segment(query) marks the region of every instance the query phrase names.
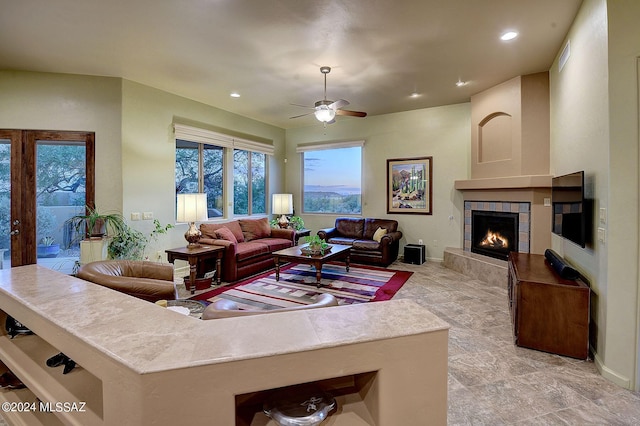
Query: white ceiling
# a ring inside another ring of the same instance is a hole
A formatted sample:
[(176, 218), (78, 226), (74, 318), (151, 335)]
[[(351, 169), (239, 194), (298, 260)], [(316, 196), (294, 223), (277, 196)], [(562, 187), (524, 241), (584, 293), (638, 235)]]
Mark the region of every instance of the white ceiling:
[[(549, 70), (582, 0), (81, 0), (0, 0), (0, 69), (40, 71), (121, 77), (284, 128), (319, 124), (312, 115), (295, 119), (289, 117), (305, 113), (305, 109), (291, 104), (311, 105), (323, 97), (323, 77), (318, 68), (324, 65), (333, 67), (327, 79), (328, 99), (347, 99), (352, 104), (345, 108), (375, 115), (469, 101), (470, 96), (516, 76)], [(510, 42), (499, 41), (500, 34), (507, 29), (515, 29), (521, 36)], [(470, 82), (461, 88), (454, 85), (459, 79)], [(337, 120), (364, 120), (356, 117), (338, 117)], [(229, 97), (234, 90), (242, 95), (236, 99)], [(420, 93), (419, 97), (409, 97), (412, 92)]]

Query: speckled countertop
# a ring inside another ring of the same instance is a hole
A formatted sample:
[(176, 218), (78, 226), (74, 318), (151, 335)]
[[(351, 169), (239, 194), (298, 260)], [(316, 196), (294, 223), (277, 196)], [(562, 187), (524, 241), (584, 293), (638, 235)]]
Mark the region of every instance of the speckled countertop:
[(28, 309), (30, 318), (17, 318), (27, 325), (36, 318), (57, 326), (111, 358), (140, 374), (282, 354), (426, 333), (449, 328), (448, 324), (410, 299), (245, 317), (202, 321), (70, 276), (35, 265), (29, 265), (0, 271), (0, 308), (11, 314), (17, 303)]

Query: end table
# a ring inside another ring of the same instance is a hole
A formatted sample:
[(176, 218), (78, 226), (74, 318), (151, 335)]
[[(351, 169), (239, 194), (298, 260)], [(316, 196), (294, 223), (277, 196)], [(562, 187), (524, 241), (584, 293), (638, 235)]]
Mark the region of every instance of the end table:
[(295, 240), (295, 244), (297, 247), (300, 238), (310, 236), (311, 230), (309, 229), (301, 229), (299, 230), (295, 230), (295, 237), (294, 235)]
[(216, 260), (216, 279), (217, 285), (221, 285), (221, 266), (225, 248), (224, 246), (208, 245), (201, 245), (193, 248), (183, 247), (166, 250), (168, 261), (173, 264), (176, 259), (187, 261), (190, 266), (189, 289), (193, 295), (195, 292), (195, 283), (198, 267), (201, 261), (208, 259), (215, 258)]

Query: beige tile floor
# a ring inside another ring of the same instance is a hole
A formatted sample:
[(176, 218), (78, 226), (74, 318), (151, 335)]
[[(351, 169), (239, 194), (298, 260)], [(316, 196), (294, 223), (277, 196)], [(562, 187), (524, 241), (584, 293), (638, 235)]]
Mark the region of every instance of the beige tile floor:
[(440, 263), (428, 262), (419, 266), (395, 262), (390, 268), (414, 271), (413, 275), (394, 298), (410, 298), (425, 306), (450, 324), (449, 341), (449, 390), (448, 425), (640, 425), (640, 394), (628, 391), (608, 381), (597, 373), (594, 363), (517, 347), (513, 343), (506, 288), (492, 286), (443, 267)]

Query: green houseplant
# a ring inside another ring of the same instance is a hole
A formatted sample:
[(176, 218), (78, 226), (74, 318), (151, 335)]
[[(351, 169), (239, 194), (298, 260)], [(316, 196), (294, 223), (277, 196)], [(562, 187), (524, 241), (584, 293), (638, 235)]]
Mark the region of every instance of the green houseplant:
[[(296, 231), (304, 229), (304, 222), (302, 218), (298, 216), (292, 216), (289, 220), (289, 228), (296, 230)], [(276, 218), (270, 221), (270, 226), (273, 228), (279, 228), (278, 220), (280, 219)]]
[(94, 208), (86, 206), (86, 214), (81, 214), (73, 216), (65, 221), (65, 224), (70, 224), (75, 231), (77, 240), (81, 240), (87, 238), (97, 238), (106, 235), (117, 235), (125, 230), (126, 224), (123, 215), (117, 212), (111, 213), (103, 213)]
[(307, 246), (301, 248), (301, 253), (311, 255), (316, 255), (318, 254), (323, 255), (330, 250), (332, 246), (328, 244), (325, 240), (321, 239), (318, 235), (304, 237), (307, 244)]
[(148, 236), (137, 230), (132, 228), (127, 225), (117, 234), (112, 239), (109, 244), (107, 250), (110, 259), (121, 259), (142, 260), (144, 256), (144, 252), (149, 242), (156, 240), (159, 235), (165, 233), (174, 226), (170, 224), (162, 226), (158, 220), (154, 218), (154, 228)]

